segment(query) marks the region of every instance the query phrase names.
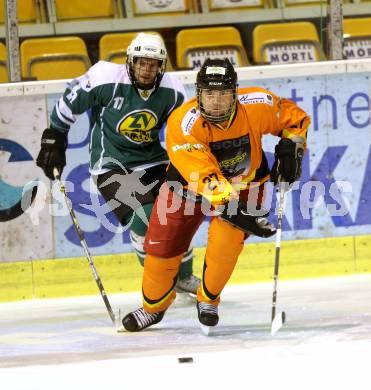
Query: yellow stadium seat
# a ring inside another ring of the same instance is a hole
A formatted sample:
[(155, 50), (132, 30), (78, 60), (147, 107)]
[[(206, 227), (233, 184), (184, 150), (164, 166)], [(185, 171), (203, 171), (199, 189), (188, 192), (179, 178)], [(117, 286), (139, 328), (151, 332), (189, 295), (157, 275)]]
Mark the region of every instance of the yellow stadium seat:
[[(321, 0), (281, 0), (277, 0), (277, 4), (281, 6), (282, 7), (287, 7), (294, 6), (294, 7), (302, 5), (312, 5), (318, 3), (316, 4), (321, 4)], [(323, 0), (322, 1), (323, 3)]]
[(309, 22), (295, 22), (291, 23), (280, 23), (257, 25), (253, 31), (253, 56), (255, 64), (281, 64), (318, 61), (324, 59), (323, 49), (321, 47), (317, 31), (314, 25)]
[(195, 0), (176, 0), (165, 2), (167, 1), (157, 1), (135, 0), (131, 0), (132, 4), (132, 8), (134, 16), (165, 15), (183, 14), (192, 12), (195, 8)]
[(78, 19), (86, 19), (107, 18), (111, 18), (118, 17), (119, 13), (118, 4), (115, 0), (75, 0), (71, 1), (61, 0), (55, 0), (55, 6), (56, 16), (58, 21), (64, 21)]
[(278, 5), (285, 7), (289, 7), (294, 6), (292, 7), (301, 6), (315, 5), (319, 5), (322, 3), (325, 7), (327, 3), (327, 0), (326, 1), (324, 0), (277, 0)]
[[(120, 64), (124, 64), (126, 61), (126, 50), (131, 41), (135, 38), (138, 32), (130, 32), (126, 33), (120, 33), (108, 34), (104, 35), (100, 38), (99, 45), (99, 56), (100, 60), (112, 62)], [(167, 64), (166, 70), (169, 71), (173, 70), (170, 59), (168, 59)], [(156, 32), (145, 31), (148, 33), (161, 35)]]
[[(19, 23), (34, 23), (42, 21), (40, 15), (41, 10), (39, 6), (43, 5), (35, 0), (17, 0), (17, 17)], [(0, 24), (4, 24), (5, 3), (4, 0), (0, 0)]]
[[(323, 5), (321, 6), (326, 7), (327, 3), (327, 0), (276, 0), (277, 3), (279, 7), (290, 7), (311, 6), (318, 6)], [(351, 2), (351, 0), (342, 0), (342, 3), (347, 3)]]
[(205, 28), (187, 29), (179, 31), (176, 37), (176, 58), (178, 68), (184, 68), (199, 69), (206, 58), (229, 58), (234, 66), (247, 66), (249, 64), (239, 31), (233, 27), (211, 27)]
[(366, 18), (360, 18), (344, 19), (343, 22), (344, 46), (344, 59), (350, 59), (371, 58), (371, 17)]
[(208, 0), (208, 7), (211, 12), (218, 11), (237, 11), (255, 9), (264, 8), (268, 8), (272, 6), (271, 1), (269, 0), (241, 0), (237, 2), (232, 0)]
[(30, 39), (23, 41), (20, 47), (21, 59), (21, 72), (23, 78), (35, 78), (38, 80), (50, 80), (57, 79), (74, 78), (83, 74), (91, 65), (85, 43), (81, 38), (75, 37), (59, 37), (55, 38), (50, 38)]
[(0, 42), (0, 83), (8, 82), (7, 63), (7, 57), (6, 48), (4, 44)]

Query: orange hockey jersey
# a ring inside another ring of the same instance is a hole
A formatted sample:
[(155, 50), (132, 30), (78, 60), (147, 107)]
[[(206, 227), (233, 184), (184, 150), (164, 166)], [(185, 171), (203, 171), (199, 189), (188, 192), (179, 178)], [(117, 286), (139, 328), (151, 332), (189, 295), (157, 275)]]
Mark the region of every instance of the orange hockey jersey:
[[(206, 198), (213, 204), (219, 204), (229, 201), (231, 195), (247, 187), (253, 182), (263, 182), (269, 179), (269, 172), (266, 160), (262, 147), (262, 135), (271, 134), (285, 138), (289, 138), (306, 146), (306, 139), (307, 131), (310, 121), (308, 115), (291, 100), (278, 97), (269, 91), (258, 87), (238, 88), (238, 100), (234, 119), (228, 128), (224, 129), (205, 120), (198, 109), (196, 98), (191, 99), (174, 111), (170, 116), (167, 123), (166, 144), (171, 164), (169, 169), (176, 170), (182, 178), (183, 183), (192, 191)], [(262, 169), (265, 164), (266, 170)]]

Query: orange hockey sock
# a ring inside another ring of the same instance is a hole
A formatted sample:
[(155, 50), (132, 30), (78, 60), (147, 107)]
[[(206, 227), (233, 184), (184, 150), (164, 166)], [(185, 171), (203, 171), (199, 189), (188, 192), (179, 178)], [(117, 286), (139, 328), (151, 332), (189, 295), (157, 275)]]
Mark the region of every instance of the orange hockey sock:
[(177, 276), (183, 253), (182, 254), (171, 258), (161, 258), (150, 255), (147, 255), (144, 262), (144, 269), (142, 285), (143, 303), (143, 307), (147, 312), (152, 313), (166, 310), (175, 298), (176, 294), (174, 288), (177, 280)]

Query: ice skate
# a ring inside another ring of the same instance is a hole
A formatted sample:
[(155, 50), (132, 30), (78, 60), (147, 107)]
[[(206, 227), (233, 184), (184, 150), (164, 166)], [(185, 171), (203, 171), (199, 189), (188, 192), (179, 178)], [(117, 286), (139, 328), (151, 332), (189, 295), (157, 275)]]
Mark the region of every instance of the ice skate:
[(218, 323), (219, 319), (217, 306), (206, 302), (197, 302), (197, 306), (198, 316), (199, 319), (202, 332), (207, 336), (209, 336), (211, 332), (212, 327), (216, 326)]
[(161, 321), (165, 313), (165, 311), (153, 313), (146, 312), (143, 308), (140, 308), (128, 314), (123, 318), (122, 323), (125, 329), (130, 332), (135, 332), (140, 331), (148, 327), (158, 323)]
[(197, 290), (200, 284), (200, 280), (197, 276), (193, 275), (190, 275), (190, 276), (183, 279), (178, 279), (177, 283), (175, 287), (175, 291), (178, 293), (186, 293), (190, 294), (195, 295), (197, 294)]

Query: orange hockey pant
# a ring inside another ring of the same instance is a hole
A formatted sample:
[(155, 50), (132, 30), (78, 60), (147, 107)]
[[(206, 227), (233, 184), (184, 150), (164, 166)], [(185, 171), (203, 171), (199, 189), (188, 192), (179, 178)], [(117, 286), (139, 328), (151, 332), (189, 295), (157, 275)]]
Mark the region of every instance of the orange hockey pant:
[[(145, 242), (145, 250), (147, 254), (145, 260), (142, 286), (143, 300), (143, 306), (147, 312), (156, 312), (166, 310), (175, 298), (176, 294), (174, 290), (177, 279), (178, 270), (183, 254), (187, 249), (196, 231), (205, 217), (200, 203), (193, 203), (194, 211), (189, 213), (189, 203), (170, 190), (165, 182), (154, 205)], [(239, 255), (243, 248), (244, 239), (247, 237), (245, 233), (217, 217), (212, 217), (209, 225), (207, 246), (203, 269), (202, 281), (197, 293), (197, 299), (215, 304), (219, 303), (222, 290), (228, 281), (234, 269)], [(263, 195), (263, 187), (259, 193), (258, 202), (260, 205)], [(178, 206), (177, 210), (170, 212), (172, 205), (177, 202)], [(248, 191), (244, 191), (244, 197), (248, 195)]]

